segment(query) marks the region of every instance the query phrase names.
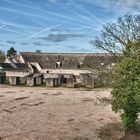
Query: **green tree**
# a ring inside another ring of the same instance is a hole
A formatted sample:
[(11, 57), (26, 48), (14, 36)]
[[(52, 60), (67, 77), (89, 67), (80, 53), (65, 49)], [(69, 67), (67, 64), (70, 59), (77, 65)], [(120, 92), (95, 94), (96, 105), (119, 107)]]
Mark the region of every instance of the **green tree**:
[(14, 56), (18, 53), (17, 52), (12, 46), (7, 52), (7, 56), (9, 57)]
[(5, 54), (1, 49), (0, 51), (0, 63), (4, 62), (5, 58)]
[(112, 107), (113, 111), (117, 112), (121, 112), (121, 117), (123, 125), (125, 129), (125, 130), (129, 130), (135, 128), (137, 117), (138, 119), (138, 114), (140, 111), (140, 100), (138, 100), (140, 97), (140, 16), (138, 15), (136, 16), (126, 15), (123, 17), (119, 17), (117, 21), (114, 23), (107, 23), (107, 24), (103, 26), (103, 29), (100, 36), (91, 41), (92, 45), (93, 45), (98, 48), (108, 52), (112, 54), (117, 61), (117, 63), (114, 69), (114, 73), (113, 86), (112, 84), (113, 89), (111, 93), (112, 95)]
[(131, 57), (124, 57), (122, 61), (115, 66), (115, 82), (112, 93), (113, 98), (112, 103), (112, 107), (113, 111), (122, 113), (121, 116), (123, 125), (126, 130), (132, 129), (135, 128), (136, 124), (137, 117), (140, 110), (140, 103), (138, 99), (139, 99), (140, 93), (140, 62), (138, 59)]

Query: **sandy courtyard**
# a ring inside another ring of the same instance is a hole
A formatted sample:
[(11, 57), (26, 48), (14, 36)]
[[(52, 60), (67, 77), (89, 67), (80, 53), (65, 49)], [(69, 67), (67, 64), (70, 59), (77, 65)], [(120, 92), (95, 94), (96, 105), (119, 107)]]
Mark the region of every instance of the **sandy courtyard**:
[(101, 127), (108, 123), (111, 123), (119, 121), (118, 115), (112, 112), (110, 105), (104, 106), (100, 106), (97, 98), (106, 97), (110, 96), (110, 91), (106, 89), (91, 90), (81, 89), (73, 89), (59, 88), (49, 89), (44, 87), (40, 88), (36, 87), (32, 88), (26, 87), (11, 87), (1, 86), (0, 89), (0, 140), (100, 140), (98, 133)]

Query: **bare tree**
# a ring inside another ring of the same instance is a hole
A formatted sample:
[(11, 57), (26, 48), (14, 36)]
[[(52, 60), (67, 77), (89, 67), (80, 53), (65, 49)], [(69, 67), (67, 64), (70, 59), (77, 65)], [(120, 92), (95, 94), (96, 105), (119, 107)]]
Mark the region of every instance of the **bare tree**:
[(107, 23), (107, 24), (103, 26), (103, 31), (102, 29), (101, 33), (99, 37), (96, 36), (96, 38), (90, 42), (91, 44), (97, 48), (104, 50), (114, 55), (117, 60), (118, 56), (117, 53), (124, 53), (125, 50), (127, 50), (128, 44), (136, 42), (140, 37), (140, 15), (133, 16), (131, 15), (126, 15), (123, 17), (119, 17), (117, 21), (115, 23), (111, 22), (112, 23)]

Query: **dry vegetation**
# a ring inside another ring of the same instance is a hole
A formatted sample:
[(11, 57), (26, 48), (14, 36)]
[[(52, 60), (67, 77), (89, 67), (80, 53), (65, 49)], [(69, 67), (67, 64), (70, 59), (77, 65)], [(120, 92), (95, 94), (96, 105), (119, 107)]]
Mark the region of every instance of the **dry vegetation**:
[[(99, 140), (104, 139), (102, 140), (111, 140), (108, 132), (115, 133), (110, 131), (110, 128), (106, 129), (106, 126), (109, 124), (119, 123), (120, 119), (118, 114), (113, 113), (111, 110), (111, 106), (109, 105), (100, 104), (98, 99), (105, 98), (110, 96), (110, 89), (98, 89), (94, 90), (78, 89), (73, 89), (57, 88), (51, 89), (45, 88), (41, 88), (33, 87), (35, 88), (23, 87), (11, 87), (1, 86), (0, 89), (0, 140)], [(122, 136), (122, 132), (120, 131), (120, 127), (116, 127), (117, 135)], [(103, 137), (109, 138), (105, 139)]]

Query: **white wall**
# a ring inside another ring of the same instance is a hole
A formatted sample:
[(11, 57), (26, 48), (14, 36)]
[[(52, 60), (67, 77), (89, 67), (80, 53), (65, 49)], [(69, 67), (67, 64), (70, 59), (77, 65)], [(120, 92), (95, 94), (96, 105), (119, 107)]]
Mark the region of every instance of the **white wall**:
[(87, 70), (77, 70), (63, 69), (42, 69), (41, 73), (47, 73), (48, 70), (50, 72), (48, 73), (53, 73), (66, 74), (74, 74), (76, 76), (80, 75), (80, 73), (91, 73), (91, 71)]
[(24, 77), (29, 75), (31, 73), (23, 72), (16, 72), (10, 71), (6, 71), (6, 77)]

